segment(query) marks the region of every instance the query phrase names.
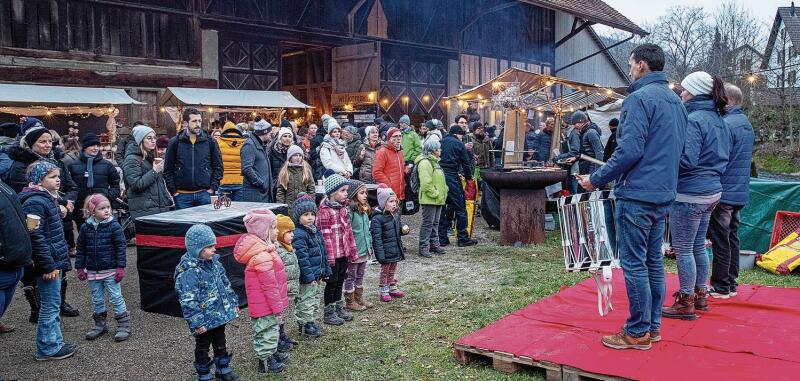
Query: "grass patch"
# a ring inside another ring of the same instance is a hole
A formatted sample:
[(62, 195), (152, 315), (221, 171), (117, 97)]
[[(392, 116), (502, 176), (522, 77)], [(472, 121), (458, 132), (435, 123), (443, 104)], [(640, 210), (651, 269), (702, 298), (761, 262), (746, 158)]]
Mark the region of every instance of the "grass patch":
[(757, 152), (753, 158), (758, 168), (774, 173), (783, 174), (792, 174), (800, 172), (800, 167), (792, 161), (792, 158), (785, 155), (780, 155), (773, 153), (761, 152)]

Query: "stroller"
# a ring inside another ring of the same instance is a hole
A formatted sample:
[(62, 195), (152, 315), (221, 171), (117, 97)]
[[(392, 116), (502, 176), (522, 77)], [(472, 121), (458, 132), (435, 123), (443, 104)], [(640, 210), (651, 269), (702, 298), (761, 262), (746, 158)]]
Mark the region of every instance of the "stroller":
[(118, 223), (122, 226), (126, 241), (130, 243), (135, 236), (135, 227), (134, 220), (131, 216), (129, 212), (128, 205), (121, 198), (117, 198), (115, 204), (116, 207), (113, 211), (114, 216)]

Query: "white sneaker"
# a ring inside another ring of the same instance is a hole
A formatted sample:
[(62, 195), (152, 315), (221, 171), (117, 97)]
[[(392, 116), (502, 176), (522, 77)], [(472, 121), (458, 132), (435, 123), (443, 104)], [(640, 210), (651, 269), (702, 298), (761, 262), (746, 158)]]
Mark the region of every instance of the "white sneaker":
[(734, 297), (738, 295), (738, 292), (736, 291), (731, 292), (729, 293), (729, 297)]
[(712, 298), (719, 299), (728, 299), (730, 298), (730, 294), (723, 294), (714, 292), (710, 292), (709, 294)]

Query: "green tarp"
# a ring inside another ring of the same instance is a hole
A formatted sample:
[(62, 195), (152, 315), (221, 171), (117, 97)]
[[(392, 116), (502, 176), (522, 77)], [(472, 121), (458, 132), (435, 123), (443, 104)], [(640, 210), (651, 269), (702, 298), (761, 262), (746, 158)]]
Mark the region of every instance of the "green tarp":
[(764, 253), (769, 250), (769, 246), (775, 214), (778, 210), (800, 212), (800, 182), (785, 182), (751, 178), (750, 183), (750, 204), (740, 212), (741, 225), (739, 231), (739, 236), (742, 250), (749, 250)]

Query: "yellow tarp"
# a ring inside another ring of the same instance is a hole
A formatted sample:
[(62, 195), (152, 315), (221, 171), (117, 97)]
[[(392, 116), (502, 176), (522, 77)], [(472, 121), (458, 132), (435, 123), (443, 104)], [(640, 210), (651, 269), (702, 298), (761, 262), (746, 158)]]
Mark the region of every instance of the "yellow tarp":
[(775, 274), (782, 275), (787, 275), (800, 265), (800, 234), (794, 232), (781, 241), (773, 248), (768, 252), (762, 256), (756, 264), (760, 267)]

